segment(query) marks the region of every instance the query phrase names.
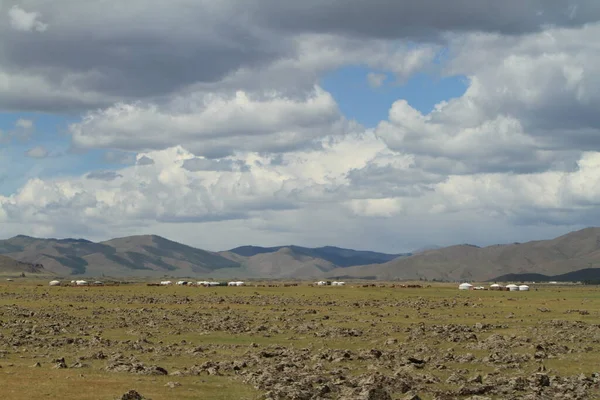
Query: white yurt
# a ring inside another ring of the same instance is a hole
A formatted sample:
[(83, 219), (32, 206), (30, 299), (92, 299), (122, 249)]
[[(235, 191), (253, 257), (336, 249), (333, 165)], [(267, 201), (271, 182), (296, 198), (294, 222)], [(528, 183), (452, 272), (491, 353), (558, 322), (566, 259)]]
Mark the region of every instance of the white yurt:
[(88, 282), (84, 280), (78, 280), (75, 282), (77, 286), (83, 286), (88, 285)]
[(525, 285), (520, 285), (519, 287), (519, 291), (529, 291), (529, 286)]
[(332, 286), (344, 286), (345, 284), (345, 282), (338, 281), (334, 281), (333, 283), (332, 281)]
[(57, 280), (53, 280), (49, 282), (49, 285), (52, 286), (60, 286), (61, 284), (61, 282)]
[(506, 285), (506, 288), (510, 291), (517, 291), (519, 290), (519, 286), (518, 286), (514, 284), (508, 284), (510, 285)]
[(501, 285), (497, 284), (492, 284), (491, 286), (490, 284), (490, 289), (493, 290), (500, 290), (502, 288)]
[(472, 289), (473, 285), (472, 285), (468, 283), (463, 283), (458, 286), (459, 290), (468, 290)]

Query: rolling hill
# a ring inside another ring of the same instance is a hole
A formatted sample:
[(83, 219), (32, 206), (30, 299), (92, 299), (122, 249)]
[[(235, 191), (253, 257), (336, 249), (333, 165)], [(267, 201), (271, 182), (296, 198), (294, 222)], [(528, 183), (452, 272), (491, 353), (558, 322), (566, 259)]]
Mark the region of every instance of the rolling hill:
[(18, 261), (9, 257), (3, 256), (0, 255), (0, 275), (15, 275), (23, 273), (30, 274), (51, 274), (42, 267), (44, 266)]
[(314, 249), (296, 246), (286, 246), (267, 248), (248, 246), (237, 248), (229, 251), (211, 252), (191, 247), (153, 235), (123, 237), (97, 243), (82, 239), (42, 239), (20, 235), (0, 242), (0, 253), (23, 262), (43, 264), (46, 269), (61, 276), (76, 275), (87, 276), (140, 277), (165, 276), (231, 278), (261, 277), (266, 278), (316, 278), (333, 269), (348, 266), (389, 261), (398, 256), (366, 251), (359, 251), (334, 247), (325, 247)]
[(0, 253), (20, 261), (41, 264), (48, 270), (60, 275), (115, 276), (192, 276), (209, 273), (220, 268), (239, 268), (239, 264), (216, 253), (194, 248), (153, 235), (146, 235), (114, 239), (104, 242), (96, 243), (83, 239), (41, 239), (24, 236), (18, 236), (0, 242)]
[(600, 265), (600, 228), (588, 228), (553, 239), (482, 247), (466, 244), (440, 248), (432, 248), (410, 254), (388, 254), (331, 247), (310, 248), (291, 245), (274, 247), (241, 246), (228, 251), (214, 252), (198, 249), (154, 235), (124, 237), (97, 243), (82, 239), (40, 239), (21, 235), (0, 242), (0, 254), (28, 264), (42, 264), (47, 271), (60, 275), (131, 277), (211, 277), (217, 279), (240, 278), (257, 278), (316, 279), (339, 277), (352, 278), (456, 281), (460, 280), (481, 281), (532, 276), (543, 280), (545, 276), (557, 281), (557, 277), (595, 276)]
[(500, 282), (548, 282), (552, 281), (561, 282), (600, 282), (600, 268), (587, 268), (563, 274), (551, 276), (533, 273), (519, 274), (510, 274), (494, 278), (489, 281)]
[(330, 271), (327, 276), (337, 276), (341, 275), (357, 277), (374, 276), (380, 279), (419, 279), (453, 281), (463, 280), (484, 281), (510, 274), (520, 274), (533, 273), (550, 276), (566, 274), (600, 264), (600, 228), (588, 228), (570, 233), (551, 240), (536, 241), (481, 247), (470, 245), (459, 245), (425, 251), (405, 258), (398, 258), (389, 262), (377, 265), (358, 266)]
[(397, 254), (389, 254), (370, 251), (362, 251), (329, 246), (314, 248), (310, 248), (292, 245), (287, 246), (270, 247), (248, 246), (241, 246), (228, 251), (246, 257), (251, 257), (262, 254), (276, 253), (283, 249), (287, 249), (299, 256), (304, 256), (327, 261), (332, 264), (339, 267), (347, 267), (360, 265), (384, 263), (403, 256), (409, 256), (411, 253)]

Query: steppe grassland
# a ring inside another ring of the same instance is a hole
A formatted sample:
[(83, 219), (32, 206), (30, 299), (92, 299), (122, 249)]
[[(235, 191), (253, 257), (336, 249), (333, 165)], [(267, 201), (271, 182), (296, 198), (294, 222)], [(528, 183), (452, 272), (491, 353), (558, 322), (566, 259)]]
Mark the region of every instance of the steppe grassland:
[[(438, 381), (416, 385), (415, 390), (424, 400), (459, 388), (463, 384), (448, 380), (458, 369), (465, 377), (498, 373), (513, 376), (529, 376), (544, 365), (550, 374), (567, 377), (598, 372), (600, 332), (600, 290), (595, 287), (543, 286), (528, 292), (458, 291), (455, 285), (440, 285), (419, 289), (346, 286), (342, 287), (184, 287), (150, 287), (142, 284), (99, 287), (47, 287), (47, 282), (20, 281), (0, 283), (0, 387), (5, 398), (111, 399), (133, 389), (154, 400), (174, 398), (256, 399), (269, 389), (250, 377), (254, 371), (268, 369), (307, 350), (306, 365), (321, 364), (319, 373), (324, 375), (343, 367), (350, 378), (368, 374), (393, 374), (395, 369), (406, 364), (400, 361), (401, 356), (412, 356), (427, 361), (414, 373), (430, 375)], [(171, 375), (148, 375), (117, 369), (117, 363), (161, 366)], [(485, 360), (498, 346), (504, 353), (524, 355), (516, 364), (504, 369), (501, 361)], [(248, 362), (234, 371), (222, 366), (210, 371), (210, 362), (230, 362)], [(494, 334), (506, 338), (496, 346), (486, 344)], [(276, 348), (289, 354), (260, 355), (265, 350)], [(535, 356), (537, 343), (545, 345), (546, 356)], [(404, 394), (392, 387), (390, 391), (394, 398), (403, 398)], [(57, 368), (56, 360), (62, 357), (68, 368)], [(384, 352), (383, 357), (369, 358), (373, 350)], [(177, 382), (182, 385), (170, 388), (166, 382)], [(568, 349), (551, 350), (550, 344)], [(442, 362), (449, 352), (455, 356)]]

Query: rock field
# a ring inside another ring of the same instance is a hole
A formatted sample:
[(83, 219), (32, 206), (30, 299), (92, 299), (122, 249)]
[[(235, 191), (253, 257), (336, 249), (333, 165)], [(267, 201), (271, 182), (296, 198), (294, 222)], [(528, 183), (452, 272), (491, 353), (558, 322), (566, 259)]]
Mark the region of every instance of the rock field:
[[(526, 293), (496, 292), (460, 292), (451, 287), (412, 289), (349, 286), (337, 288), (296, 287), (216, 288), (123, 286), (90, 288), (42, 287), (30, 284), (0, 286), (0, 385), (12, 387), (5, 399), (16, 398), (25, 390), (14, 377), (21, 376), (29, 381), (64, 378), (59, 390), (79, 390), (87, 379), (95, 381), (99, 389), (73, 398), (106, 399), (226, 398), (311, 400), (316, 399), (585, 399), (600, 398), (600, 290), (593, 288), (544, 288)], [(48, 383), (43, 388), (51, 399), (59, 388)], [(112, 379), (121, 379), (111, 389)]]

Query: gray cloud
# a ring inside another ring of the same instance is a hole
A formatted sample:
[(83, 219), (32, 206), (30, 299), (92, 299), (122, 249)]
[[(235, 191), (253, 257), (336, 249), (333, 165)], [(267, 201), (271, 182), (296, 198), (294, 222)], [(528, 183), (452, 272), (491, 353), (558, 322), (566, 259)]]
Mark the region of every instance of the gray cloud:
[(258, 0), (248, 2), (256, 19), (281, 31), (316, 32), (336, 32), (344, 35), (386, 38), (435, 38), (446, 32), (468, 32), (472, 31), (495, 32), (506, 34), (519, 34), (539, 31), (545, 26), (549, 25), (570, 27), (597, 21), (600, 17), (600, 4), (594, 0), (565, 1), (559, 0), (510, 0), (500, 3), (493, 0), (460, 0), (449, 2), (438, 0), (425, 0), (415, 3), (409, 0), (397, 1), (379, 0), (375, 1), (355, 0), (324, 2), (317, 0), (310, 0), (299, 2), (280, 2), (276, 0)]
[[(156, 100), (193, 85), (210, 85), (237, 77), (250, 87), (257, 80), (242, 78), (248, 70), (287, 69), (276, 80), (288, 79), (290, 69), (313, 80), (321, 68), (336, 67), (340, 63), (310, 60), (306, 45), (310, 35), (333, 35), (339, 46), (354, 38), (353, 49), (381, 46), (378, 40), (440, 41), (446, 33), (479, 31), (515, 34), (539, 31), (542, 25), (575, 26), (599, 20), (600, 8), (596, 0), (563, 1), (555, 0), (513, 0), (500, 3), (489, 0), (462, 0), (450, 3), (439, 0), (423, 0), (417, 5), (407, 0), (394, 2), (357, 0), (324, 3), (320, 1), (282, 2), (271, 0), (224, 0), (219, 2), (176, 0), (167, 4), (154, 1), (130, 0), (125, 7), (115, 0), (98, 4), (58, 0), (51, 3), (39, 0), (28, 1), (26, 11), (14, 0), (6, 0), (0, 14), (0, 75), (9, 82), (0, 88), (0, 108), (12, 110), (53, 110), (105, 107), (117, 101)], [(11, 27), (10, 21), (18, 20), (19, 31)], [(370, 62), (370, 57), (356, 58), (358, 63)], [(32, 35), (27, 30), (43, 31)], [(302, 58), (302, 65), (292, 65)]]
[(183, 162), (182, 167), (187, 170), (194, 172), (201, 171), (231, 171), (238, 170), (247, 171), (248, 167), (240, 160), (229, 160), (231, 159), (214, 160), (203, 158), (191, 158), (193, 159), (188, 159)]
[(95, 171), (87, 174), (86, 177), (87, 179), (98, 180), (107, 181), (111, 181), (116, 179), (122, 177), (122, 175), (114, 171)]
[(375, 73), (371, 72), (367, 74), (367, 80), (370, 86), (374, 88), (376, 88), (382, 86), (387, 77), (387, 75), (382, 73)]
[(46, 158), (49, 154), (48, 150), (45, 147), (41, 146), (37, 146), (35, 147), (30, 149), (26, 152), (26, 156), (33, 158)]
[(114, 151), (108, 151), (103, 154), (103, 160), (108, 163), (121, 164), (132, 164), (136, 162), (135, 156), (132, 152)]
[(147, 156), (144, 155), (137, 160), (136, 164), (140, 166), (154, 165), (155, 163), (155, 161), (151, 158)]

